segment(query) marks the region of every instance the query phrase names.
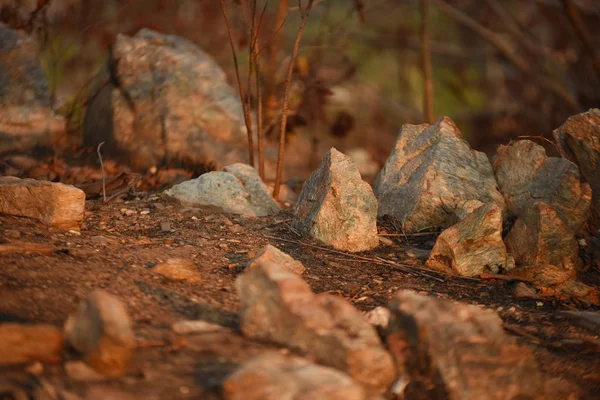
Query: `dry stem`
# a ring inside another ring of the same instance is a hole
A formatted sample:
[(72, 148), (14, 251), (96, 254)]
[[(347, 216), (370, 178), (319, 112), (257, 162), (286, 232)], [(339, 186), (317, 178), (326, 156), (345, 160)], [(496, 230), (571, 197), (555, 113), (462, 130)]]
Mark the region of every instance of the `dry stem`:
[(102, 184), (103, 202), (107, 202), (106, 196), (106, 192), (105, 171), (102, 157), (100, 151), (101, 147), (105, 142), (101, 142), (97, 147), (97, 152), (101, 166), (102, 180)]

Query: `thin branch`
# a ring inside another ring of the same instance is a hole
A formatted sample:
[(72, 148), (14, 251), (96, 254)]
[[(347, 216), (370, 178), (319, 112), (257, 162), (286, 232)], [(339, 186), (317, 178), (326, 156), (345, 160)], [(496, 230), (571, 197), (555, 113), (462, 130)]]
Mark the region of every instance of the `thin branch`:
[(422, 57), (422, 64), (424, 85), (423, 102), (423, 112), (426, 120), (429, 124), (433, 124), (435, 122), (434, 111), (434, 93), (430, 45), (429, 40), (430, 20), (429, 16), (430, 4), (430, 0), (420, 0), (421, 22), (421, 31), (422, 49), (421, 53)]
[[(301, 4), (300, 4), (297, 6), (289, 7), (288, 11), (303, 11)], [(325, 1), (326, 0), (314, 0), (314, 4), (312, 5), (316, 5), (321, 3)]]
[[(289, 64), (287, 76), (285, 84), (285, 89), (282, 108), (279, 146), (276, 176), (274, 186), (273, 196), (277, 201), (279, 194), (283, 171), (283, 164), (285, 149), (286, 130), (288, 109), (289, 107), (289, 97), (291, 85), (293, 70), (299, 50), (301, 38), (314, 2), (314, 0), (308, 0), (307, 6), (301, 10), (301, 24), (298, 30), (292, 54), (292, 57)], [(301, 7), (301, 0), (299, 0), (299, 7)]]
[(560, 84), (550, 78), (542, 76), (524, 59), (517, 54), (514, 48), (499, 35), (495, 32), (485, 27), (469, 16), (448, 3), (444, 0), (434, 0), (439, 7), (441, 11), (456, 22), (468, 28), (495, 47), (498, 51), (518, 69), (524, 74), (528, 76), (537, 82), (539, 86), (553, 93), (568, 104), (573, 111), (580, 111), (579, 101)]
[(249, 161), (250, 165), (254, 167), (254, 151), (252, 129), (250, 111), (247, 106), (240, 76), (238, 62), (230, 24), (224, 0), (220, 0), (220, 2), (227, 29), (234, 62), (236, 77), (238, 84), (238, 88), (240, 99), (242, 104), (244, 119), (247, 130), (248, 143)]
[(100, 151), (101, 147), (105, 142), (101, 142), (97, 147), (97, 152), (101, 166), (102, 180), (102, 186), (103, 202), (107, 202), (106, 195), (106, 190), (105, 171), (102, 156)]

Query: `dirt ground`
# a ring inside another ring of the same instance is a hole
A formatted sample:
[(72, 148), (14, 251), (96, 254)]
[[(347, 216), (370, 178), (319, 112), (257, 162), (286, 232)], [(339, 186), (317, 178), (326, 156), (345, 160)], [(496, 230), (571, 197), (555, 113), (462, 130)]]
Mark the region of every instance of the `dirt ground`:
[[(367, 253), (352, 255), (332, 251), (300, 238), (289, 226), (291, 212), (287, 210), (272, 218), (250, 218), (210, 213), (178, 204), (158, 195), (139, 194), (136, 198), (116, 199), (103, 205), (100, 201), (87, 201), (85, 222), (80, 233), (52, 229), (28, 220), (0, 216), (0, 243), (21, 242), (47, 244), (57, 247), (51, 255), (20, 254), (0, 255), (0, 322), (50, 323), (60, 327), (82, 299), (93, 289), (102, 288), (118, 296), (125, 304), (134, 322), (134, 329), (140, 344), (127, 377), (105, 382), (77, 382), (67, 376), (60, 365), (46, 365), (38, 378), (17, 367), (0, 368), (0, 390), (10, 385), (32, 391), (44, 385), (91, 398), (109, 398), (112, 390), (148, 399), (218, 399), (220, 382), (242, 362), (274, 345), (247, 340), (238, 333), (238, 300), (234, 282), (250, 258), (268, 243), (276, 246), (302, 262), (306, 268), (304, 278), (316, 292), (328, 292), (344, 297), (364, 312), (386, 304), (397, 290), (410, 289), (440, 297), (463, 301), (499, 311), (508, 331), (532, 348), (542, 370), (553, 376), (570, 380), (581, 388), (585, 399), (600, 398), (600, 359), (597, 348), (590, 348), (587, 344), (599, 341), (591, 333), (559, 315), (558, 310), (594, 310), (594, 307), (549, 298), (542, 301), (516, 299), (513, 293), (516, 282), (497, 280), (463, 279), (434, 274), (423, 275), (409, 271), (401, 265), (419, 265), (418, 258), (408, 256), (407, 249), (418, 255), (431, 248), (436, 237), (432, 234), (407, 237), (397, 233), (391, 224), (385, 228), (392, 243)], [(152, 272), (151, 266), (172, 257), (185, 258), (195, 262), (203, 282), (199, 284), (174, 282)], [(230, 327), (228, 331), (180, 337), (171, 330), (171, 323), (187, 319), (202, 319)], [(590, 269), (582, 278), (587, 284), (600, 285), (600, 271)], [(77, 359), (76, 353), (66, 353), (64, 359)], [(165, 230), (166, 221), (171, 229)]]

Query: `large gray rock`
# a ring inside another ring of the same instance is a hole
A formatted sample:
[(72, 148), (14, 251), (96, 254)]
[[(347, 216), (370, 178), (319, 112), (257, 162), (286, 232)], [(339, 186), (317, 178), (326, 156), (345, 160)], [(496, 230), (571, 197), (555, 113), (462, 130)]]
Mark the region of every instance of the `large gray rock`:
[(363, 181), (355, 165), (349, 157), (332, 148), (327, 152), (316, 170), (305, 183), (299, 196), (293, 221), (293, 227), (303, 234), (315, 239), (324, 244), (339, 250), (354, 252), (370, 250), (378, 245), (377, 228), (377, 201), (369, 184)]
[(31, 179), (23, 179), (9, 176), (0, 178), (0, 214), (4, 214), (35, 219), (52, 226), (65, 229), (79, 230), (85, 214), (85, 193), (81, 190), (70, 185), (45, 181), (39, 181)]
[[(471, 149), (454, 123), (447, 117), (443, 117), (434, 125), (404, 125), (401, 129), (394, 148), (376, 179), (374, 190), (379, 202), (379, 216), (389, 215), (398, 219), (402, 224), (404, 231), (408, 233), (431, 227), (447, 227), (455, 223), (474, 209), (472, 200), (482, 203), (493, 203), (504, 209), (504, 201), (496, 186), (496, 182), (489, 160), (485, 154)], [(464, 210), (465, 205), (469, 210)]]
[(600, 228), (600, 109), (592, 109), (587, 112), (570, 117), (563, 125), (554, 131), (554, 137), (565, 154), (577, 163), (582, 175), (590, 185), (593, 192), (593, 210), (595, 218), (591, 220), (595, 222), (596, 227)]
[(443, 231), (439, 236), (426, 263), (426, 267), (447, 273), (465, 276), (477, 276), (485, 272), (497, 273), (503, 270), (514, 268), (514, 261), (507, 251), (502, 238), (502, 209), (495, 204), (491, 203), (480, 207), (461, 221)]
[(103, 141), (107, 143), (104, 151), (117, 151), (126, 155), (135, 168), (146, 168), (157, 165), (163, 160), (182, 160), (193, 163), (214, 164), (218, 167), (236, 162), (247, 162), (246, 133), (241, 105), (238, 94), (228, 85), (225, 74), (212, 58), (195, 45), (180, 37), (158, 33), (147, 29), (142, 29), (132, 37), (119, 35), (114, 46), (114, 59), (118, 61), (112, 69), (120, 87), (108, 85), (92, 99), (87, 111), (84, 126), (84, 144), (94, 146)]
[(393, 299), (390, 305), (391, 315), (387, 336), (388, 345), (397, 362), (401, 381), (407, 383), (403, 394), (405, 399), (456, 399), (473, 400), (488, 399), (492, 400), (523, 399), (567, 399), (578, 398), (576, 389), (567, 384), (560, 384), (543, 375), (539, 370), (532, 352), (526, 347), (520, 345), (517, 339), (505, 333), (502, 320), (495, 312), (470, 305), (419, 295), (411, 291), (400, 291)]
[(225, 168), (234, 173), (222, 171), (212, 171), (204, 174), (195, 179), (183, 182), (170, 188), (165, 193), (183, 202), (202, 206), (215, 211), (250, 216), (265, 216), (277, 213), (279, 208), (258, 176), (253, 167), (236, 164)]
[(223, 385), (223, 396), (225, 400), (330, 400), (365, 400), (369, 398), (364, 389), (345, 374), (332, 368), (320, 366), (298, 357), (284, 356), (274, 352), (270, 352), (256, 357), (248, 361), (239, 369), (226, 379)]
[(249, 269), (237, 279), (236, 285), (241, 303), (240, 307), (241, 329), (245, 335), (252, 338), (274, 342), (301, 352), (315, 359), (318, 363), (344, 371), (366, 387), (377, 392), (383, 392), (388, 388), (395, 376), (394, 368), (390, 354), (384, 349), (374, 328), (365, 319), (362, 314), (343, 299), (329, 294), (314, 295), (308, 284), (297, 275), (269, 262), (263, 262)]
[(53, 135), (64, 131), (65, 123), (63, 119), (55, 115), (52, 109), (51, 96), (47, 81), (40, 64), (37, 46), (34, 39), (20, 32), (12, 30), (4, 24), (0, 24), (0, 154), (13, 150), (23, 150), (38, 145), (49, 145)]
[(542, 202), (552, 207), (571, 233), (575, 233), (587, 219), (590, 206), (592, 193), (589, 185), (581, 180), (577, 166), (566, 159), (546, 156), (545, 148), (529, 140), (521, 140), (498, 148), (498, 154), (493, 164), (500, 190), (506, 199), (508, 217), (520, 217), (537, 202)]

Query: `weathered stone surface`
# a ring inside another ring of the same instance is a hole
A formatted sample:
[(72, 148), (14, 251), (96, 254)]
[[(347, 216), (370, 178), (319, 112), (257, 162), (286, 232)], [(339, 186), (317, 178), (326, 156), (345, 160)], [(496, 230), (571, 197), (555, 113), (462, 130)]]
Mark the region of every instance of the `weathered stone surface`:
[(238, 94), (227, 83), (226, 75), (212, 58), (192, 43), (180, 37), (158, 33), (148, 29), (142, 29), (132, 37), (119, 35), (114, 46), (114, 59), (119, 61), (113, 68), (121, 87), (107, 86), (90, 102), (84, 125), (84, 145), (94, 146), (103, 141), (107, 142), (103, 150), (108, 152), (117, 150), (126, 155), (135, 168), (147, 168), (157, 165), (163, 160), (183, 160), (194, 163), (213, 164), (220, 166), (238, 162), (247, 162), (246, 133), (241, 105)]
[(376, 247), (378, 243), (376, 220), (377, 216), (377, 201), (369, 184), (363, 181), (356, 167), (350, 158), (332, 148), (325, 155), (317, 169), (305, 183), (298, 199), (293, 222), (293, 227), (303, 234), (313, 238), (322, 243), (339, 250), (354, 252), (365, 251)]
[(493, 203), (489, 203), (480, 207), (456, 224), (443, 231), (439, 236), (426, 263), (426, 267), (447, 273), (465, 276), (477, 276), (484, 272), (498, 273), (503, 270), (514, 268), (514, 262), (511, 256), (507, 253), (505, 245), (502, 239), (502, 209)]
[(0, 366), (18, 364), (22, 364), (37, 361), (48, 363), (56, 363), (60, 361), (63, 347), (63, 336), (61, 330), (54, 326), (41, 324), (39, 325), (30, 325), (14, 323), (4, 323), (0, 325)]
[(180, 258), (170, 258), (163, 262), (159, 263), (152, 268), (152, 271), (173, 280), (184, 281), (191, 283), (199, 283), (203, 281), (198, 270), (193, 262), (189, 260)]
[(574, 234), (551, 206), (542, 202), (536, 202), (529, 209), (524, 210), (511, 229), (505, 239), (507, 249), (513, 256), (517, 265), (551, 264), (564, 269), (573, 269), (581, 265), (581, 260), (579, 256), (579, 246)]
[(70, 185), (45, 181), (38, 181), (30, 179), (21, 179), (14, 177), (0, 177), (0, 214), (7, 214), (22, 217), (32, 218), (56, 227), (73, 230), (79, 230), (84, 217), (85, 205), (85, 196), (84, 192)]
[[(261, 191), (266, 189), (252, 183), (251, 192), (243, 181), (231, 173), (223, 171), (213, 171), (204, 174), (195, 179), (184, 182), (174, 186), (165, 193), (183, 202), (199, 205), (214, 211), (237, 214), (248, 216), (265, 216), (273, 214), (280, 210), (269, 194)], [(246, 182), (250, 181), (247, 176), (243, 178)]]
[(13, 150), (23, 150), (38, 145), (49, 145), (53, 135), (64, 131), (65, 123), (62, 118), (53, 114), (50, 91), (39, 61), (35, 39), (10, 28), (0, 23), (0, 154)]
[(298, 357), (285, 356), (272, 352), (251, 359), (229, 377), (223, 384), (223, 395), (226, 400), (310, 400), (314, 399), (325, 400), (365, 400), (369, 398), (362, 387), (345, 374), (332, 368), (320, 366)]
[(80, 305), (76, 313), (72, 314), (65, 323), (65, 335), (69, 344), (83, 355), (85, 362), (101, 374), (111, 377), (123, 375), (126, 371), (129, 362), (136, 346), (136, 340), (132, 330), (130, 318), (124, 306), (118, 298), (104, 291), (96, 290), (89, 295)]
[(407, 384), (404, 393), (404, 399), (431, 399), (435, 398), (475, 400), (482, 399), (567, 399), (574, 394), (567, 389), (563, 392), (554, 386), (552, 393), (547, 390), (547, 378), (539, 371), (534, 358), (529, 349), (518, 344), (515, 338), (507, 335), (502, 328), (502, 321), (495, 312), (477, 307), (419, 295), (411, 291), (400, 291), (389, 304), (392, 313), (387, 337), (388, 345), (395, 357), (401, 376)]
[(248, 264), (248, 268), (252, 268), (265, 261), (276, 264), (289, 271), (299, 275), (303, 275), (305, 268), (301, 262), (296, 260), (282, 251), (271, 245), (266, 245)]
[(508, 275), (528, 279), (531, 285), (540, 290), (540, 294), (562, 298), (574, 298), (588, 302), (593, 304), (600, 305), (600, 295), (596, 289), (586, 285), (576, 279), (576, 269), (568, 270), (552, 265), (547, 265), (541, 264), (517, 268), (508, 272)]
[[(489, 160), (485, 154), (471, 149), (452, 120), (445, 116), (434, 125), (404, 125), (401, 129), (394, 148), (376, 179), (374, 190), (379, 202), (379, 216), (389, 215), (398, 219), (402, 223), (404, 232), (413, 232), (430, 227), (449, 227), (474, 208), (468, 201), (475, 200), (485, 203), (493, 203), (504, 209), (504, 201), (496, 186), (496, 182)], [(470, 207), (467, 211), (462, 210), (462, 205)]]
[(575, 233), (587, 219), (591, 200), (592, 193), (589, 185), (581, 181), (577, 166), (571, 162), (565, 159), (546, 156), (545, 148), (528, 140), (521, 140), (498, 148), (498, 155), (493, 164), (500, 190), (506, 199), (508, 217), (519, 217), (523, 214), (537, 202), (542, 202), (552, 207), (563, 221), (570, 232)]
[(241, 329), (244, 334), (252, 338), (271, 341), (302, 352), (311, 356), (319, 363), (342, 370), (369, 389), (380, 392), (386, 390), (394, 378), (394, 369), (390, 355), (384, 349), (374, 328), (367, 322), (362, 314), (343, 299), (327, 294), (315, 295), (306, 282), (296, 275), (272, 263), (263, 262), (253, 268), (249, 269), (237, 279), (236, 284), (240, 300)]
[(271, 193), (258, 174), (255, 168), (247, 164), (237, 163), (223, 168), (223, 171), (230, 173), (236, 177), (250, 194), (250, 202), (254, 210), (261, 215), (269, 215), (277, 213), (279, 211), (279, 207), (271, 195)]
[(593, 208), (595, 217), (593, 220), (600, 229), (600, 109), (590, 109), (588, 112), (582, 113), (571, 117), (560, 127), (554, 131), (554, 137), (565, 154), (573, 160), (579, 167), (581, 174), (589, 184), (593, 192)]

